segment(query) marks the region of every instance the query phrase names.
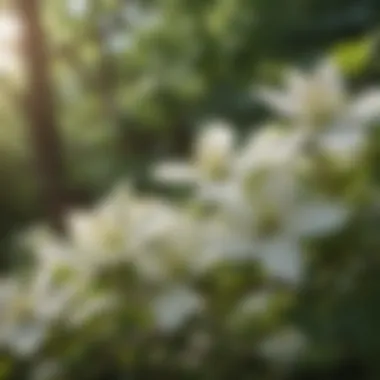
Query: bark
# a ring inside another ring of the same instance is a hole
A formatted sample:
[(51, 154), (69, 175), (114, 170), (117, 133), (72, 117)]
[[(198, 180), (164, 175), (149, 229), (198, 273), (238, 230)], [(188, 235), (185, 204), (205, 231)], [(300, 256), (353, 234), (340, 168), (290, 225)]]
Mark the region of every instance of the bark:
[(40, 0), (18, 0), (20, 14), (23, 20), (24, 32), (24, 55), (27, 78), (26, 109), (27, 119), (30, 129), (30, 137), (33, 144), (36, 161), (37, 176), (41, 187), (41, 204), (52, 227), (63, 233), (66, 197), (62, 151), (61, 142), (55, 117), (52, 85), (49, 75), (49, 58), (47, 52), (47, 45), (40, 17)]

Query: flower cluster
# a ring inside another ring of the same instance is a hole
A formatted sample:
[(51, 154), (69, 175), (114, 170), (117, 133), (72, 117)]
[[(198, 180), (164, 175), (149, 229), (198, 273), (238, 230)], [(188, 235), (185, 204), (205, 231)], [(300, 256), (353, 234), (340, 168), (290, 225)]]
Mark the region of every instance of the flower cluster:
[[(32, 271), (6, 280), (0, 286), (0, 344), (20, 356), (29, 357), (48, 350), (58, 331), (78, 332), (100, 318), (102, 326), (95, 334), (113, 339), (125, 329), (119, 326), (128, 324), (133, 332), (126, 335), (125, 340), (148, 335), (170, 336), (188, 327), (191, 321), (195, 323), (194, 329), (206, 330), (212, 345), (212, 334), (205, 326), (218, 320), (229, 333), (246, 318), (259, 322), (257, 317), (266, 313), (278, 295), (302, 285), (308, 264), (308, 242), (337, 234), (347, 226), (355, 213), (355, 206), (346, 195), (344, 186), (334, 192), (328, 191), (317, 175), (328, 172), (337, 177), (347, 171), (347, 163), (360, 164), (373, 123), (380, 114), (380, 92), (372, 91), (354, 100), (349, 100), (338, 71), (332, 64), (323, 62), (310, 76), (292, 72), (287, 76), (288, 86), (286, 92), (262, 90), (263, 99), (280, 114), (278, 124), (265, 125), (239, 144), (232, 128), (222, 122), (214, 122), (202, 129), (190, 163), (168, 162), (155, 169), (154, 178), (167, 184), (188, 186), (192, 192), (189, 202), (181, 204), (163, 199), (138, 196), (128, 184), (119, 187), (93, 210), (73, 213), (68, 218), (68, 235), (64, 238), (58, 237), (41, 228), (34, 232), (29, 242), (33, 248), (35, 262)], [(290, 362), (299, 351), (303, 340), (300, 332), (289, 326), (282, 326), (276, 335), (256, 334), (257, 352), (272, 359)], [(236, 274), (239, 267), (238, 275), (245, 278), (244, 286), (236, 290), (229, 280)], [(230, 274), (223, 275), (226, 266)]]

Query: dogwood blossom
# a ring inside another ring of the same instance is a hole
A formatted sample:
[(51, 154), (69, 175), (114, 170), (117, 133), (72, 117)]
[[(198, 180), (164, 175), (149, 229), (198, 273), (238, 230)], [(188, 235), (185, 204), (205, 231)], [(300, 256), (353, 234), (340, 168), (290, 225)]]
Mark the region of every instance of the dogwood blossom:
[(364, 92), (357, 97), (352, 99), (348, 94), (342, 77), (337, 67), (330, 60), (325, 60), (318, 65), (313, 72), (308, 75), (293, 70), (287, 74), (286, 79), (287, 88), (282, 91), (265, 88), (260, 91), (260, 97), (273, 109), (286, 118), (298, 129), (308, 131), (310, 138), (314, 140), (314, 144), (327, 154), (337, 156), (350, 157), (354, 160), (358, 153), (362, 151), (369, 129), (374, 121), (378, 120), (380, 116), (380, 89), (373, 89)]
[(170, 162), (160, 165), (155, 171), (155, 177), (160, 180), (166, 182), (198, 184), (209, 179), (210, 182), (219, 180), (226, 176), (229, 172), (235, 144), (235, 137), (231, 127), (224, 122), (218, 121), (206, 125), (200, 135), (195, 145), (193, 158), (190, 164), (178, 162)]
[(195, 293), (188, 289), (181, 287), (173, 287), (156, 299), (153, 305), (154, 314), (157, 326), (164, 331), (172, 331), (178, 328), (190, 317), (201, 309), (202, 303), (201, 298)]
[(22, 356), (28, 356), (33, 354), (40, 348), (48, 334), (52, 324), (66, 312), (68, 302), (77, 291), (68, 284), (59, 289), (46, 282), (46, 277), (37, 276), (37, 278), (26, 284), (12, 280), (9, 282), (0, 284), (4, 293), (2, 299), (2, 307), (0, 313), (0, 341), (13, 351)]

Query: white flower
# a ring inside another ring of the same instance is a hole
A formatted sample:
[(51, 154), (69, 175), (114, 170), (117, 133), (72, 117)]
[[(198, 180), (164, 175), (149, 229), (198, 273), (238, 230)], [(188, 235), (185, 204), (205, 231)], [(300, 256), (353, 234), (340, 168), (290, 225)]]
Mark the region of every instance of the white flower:
[(131, 211), (135, 205), (135, 201), (127, 188), (120, 187), (102, 202), (93, 211), (71, 213), (69, 217), (69, 235), (74, 248), (81, 252), (82, 257), (92, 258), (94, 265), (97, 261), (103, 263), (107, 261), (111, 264), (125, 257), (128, 245)]
[(273, 90), (264, 89), (261, 94), (263, 99), (280, 114), (289, 118), (297, 129), (308, 131), (310, 141), (325, 153), (331, 156), (335, 156), (346, 161), (349, 157), (353, 162), (365, 145), (368, 129), (372, 123), (380, 118), (380, 91), (376, 89), (363, 93), (355, 99), (350, 99), (346, 93), (343, 80), (336, 66), (332, 62), (326, 61), (320, 64), (313, 73), (307, 76), (294, 72), (289, 73), (287, 77), (288, 87), (284, 92)]
[(352, 164), (357, 164), (356, 159), (366, 146), (368, 139), (370, 129), (375, 121), (380, 121), (380, 90), (374, 89), (369, 91), (364, 92), (347, 104), (345, 110), (336, 119), (319, 137), (319, 143), (322, 149), (328, 154), (333, 157), (335, 156), (340, 159)]
[(209, 222), (203, 222), (197, 237), (201, 245), (192, 254), (189, 264), (193, 273), (199, 275), (212, 268), (216, 265), (222, 262), (236, 262), (250, 260), (254, 257), (254, 245), (255, 241), (240, 231), (235, 226), (229, 225), (228, 221), (223, 220), (213, 220)]
[(187, 319), (201, 310), (202, 305), (202, 301), (198, 295), (189, 289), (182, 287), (173, 287), (165, 293), (161, 295), (154, 301), (153, 308), (153, 313), (155, 318), (155, 322), (158, 328), (166, 332), (171, 332), (181, 327), (185, 323)]
[(280, 279), (296, 284), (301, 281), (304, 270), (304, 263), (303, 254), (301, 250), (299, 240), (291, 236), (285, 235), (275, 236), (270, 239), (264, 239), (257, 244), (257, 250), (259, 254), (259, 258), (270, 278)]
[(372, 123), (380, 118), (380, 90), (376, 88), (362, 92), (349, 106), (348, 109), (347, 122), (351, 122), (353, 125), (358, 124), (360, 129), (360, 126), (365, 126)]
[(33, 232), (30, 236), (34, 241), (33, 251), (36, 261), (36, 281), (44, 281), (49, 282), (50, 286), (53, 286), (54, 282), (58, 283), (61, 282), (62, 274), (66, 278), (64, 281), (76, 282), (79, 287), (79, 283), (84, 283), (85, 278), (88, 278), (89, 274), (87, 263), (85, 263), (81, 254), (79, 254), (67, 239), (60, 238), (51, 233), (47, 234), (44, 234), (37, 230)]
[(235, 142), (235, 137), (232, 131), (231, 127), (221, 122), (216, 122), (205, 126), (204, 130), (199, 137), (196, 145), (195, 156), (196, 164), (199, 169), (206, 177), (210, 176), (212, 178), (222, 176), (227, 172), (232, 159)]
[(308, 202), (302, 202), (292, 210), (290, 210), (283, 221), (283, 230), (279, 232), (279, 237), (282, 233), (283, 240), (268, 240), (267, 244), (261, 253), (263, 262), (265, 262), (270, 273), (276, 272), (281, 273), (283, 278), (286, 277), (296, 280), (302, 276), (304, 263), (301, 248), (301, 243), (303, 238), (308, 237), (312, 238), (316, 237), (320, 238), (334, 233), (344, 226), (348, 220), (350, 215), (350, 211), (346, 206), (326, 201), (315, 200)]
[(290, 168), (298, 162), (300, 154), (304, 146), (306, 135), (302, 132), (290, 132), (273, 125), (266, 125), (258, 132), (253, 134), (252, 139), (250, 139), (239, 155), (236, 161), (236, 169), (240, 172), (245, 174), (262, 170), (288, 166)]
[[(342, 228), (349, 218), (350, 214), (349, 207), (335, 200), (325, 199), (307, 192), (302, 186), (296, 175), (286, 163), (283, 167), (279, 162), (277, 166), (263, 172), (258, 171), (248, 176), (249, 181), (243, 177), (249, 175), (242, 172), (243, 181), (242, 186), (246, 188), (238, 201), (234, 202), (247, 205), (234, 210), (229, 208), (225, 218), (235, 222), (230, 226), (232, 232), (234, 227), (251, 237), (254, 254), (250, 253), (252, 258), (259, 257), (269, 275), (297, 283), (302, 277), (304, 263), (301, 245), (303, 238), (309, 238), (322, 237), (333, 233)], [(246, 213), (241, 211), (246, 209)]]
[(8, 347), (19, 356), (26, 356), (33, 355), (39, 349), (45, 338), (48, 328), (46, 321), (39, 319), (36, 313), (37, 304), (35, 304), (33, 294), (29, 294), (29, 289), (24, 287), (17, 281), (6, 287), (6, 291), (3, 295), (2, 300), (2, 308), (0, 311), (0, 345)]
[(320, 135), (318, 141), (318, 148), (322, 150), (322, 152), (328, 155), (329, 157), (337, 159), (342, 163), (357, 164), (357, 158), (366, 146), (367, 139), (368, 135), (359, 128), (351, 128), (349, 124), (344, 125), (342, 123), (341, 125), (331, 129)]
[(294, 230), (298, 231), (301, 235), (311, 237), (325, 236), (334, 233), (344, 226), (344, 225), (349, 219), (351, 213), (348, 207), (336, 201), (335, 202), (317, 198), (304, 203), (300, 201), (299, 206), (294, 208), (293, 214), (289, 220)]
[(45, 339), (47, 331), (47, 326), (41, 321), (35, 321), (29, 324), (11, 325), (6, 326), (8, 329), (5, 335), (7, 344), (15, 354), (21, 357), (28, 357), (33, 355), (39, 350)]
[(108, 252), (110, 255), (109, 260), (115, 255), (119, 255), (125, 248), (125, 234), (123, 230), (125, 227), (123, 223), (117, 219), (116, 215), (107, 215), (96, 211), (92, 213), (77, 213), (71, 216), (70, 226), (71, 225), (70, 232), (74, 247), (76, 249), (83, 253), (88, 253), (94, 255), (98, 255), (99, 259), (102, 253), (105, 257)]
[(235, 142), (235, 137), (231, 127), (222, 122), (215, 122), (204, 126), (196, 142), (194, 153), (193, 162), (190, 164), (178, 162), (168, 162), (157, 166), (154, 172), (154, 177), (162, 182), (184, 184), (199, 184), (206, 180), (214, 181), (224, 177), (228, 174), (233, 157), (233, 153)]
[(337, 68), (332, 62), (326, 60), (319, 64), (314, 72), (309, 75), (306, 75), (296, 71), (291, 71), (286, 75), (287, 86), (284, 92), (270, 89), (263, 89), (260, 94), (263, 100), (276, 111), (281, 115), (289, 118), (301, 126), (312, 126), (316, 122), (325, 121), (341, 112), (345, 103), (346, 95), (343, 81)]
[(55, 319), (62, 317), (64, 312), (65, 313), (70, 302), (80, 290), (79, 286), (77, 287), (75, 282), (71, 281), (60, 283), (55, 283), (54, 273), (47, 273), (42, 269), (37, 274), (33, 282), (29, 286), (30, 307), (32, 308), (33, 315), (38, 319), (47, 323)]
[[(268, 215), (273, 219), (265, 219), (259, 223), (256, 227), (257, 237), (255, 247), (260, 258), (269, 275), (296, 283), (302, 279), (302, 274), (304, 270), (304, 260), (301, 243), (304, 238), (324, 237), (335, 232), (344, 226), (350, 215), (349, 209), (343, 205), (323, 200), (314, 199), (309, 201), (298, 199), (293, 203), (285, 204), (273, 211), (276, 213)], [(264, 225), (260, 225), (260, 223), (264, 222)]]
[(133, 230), (134, 240), (138, 246), (143, 248), (148, 245), (164, 240), (171, 237), (173, 229), (179, 227), (184, 219), (183, 211), (163, 201), (157, 201), (152, 199), (135, 206), (131, 213), (131, 229)]
[(198, 244), (196, 236), (197, 228), (195, 221), (182, 210), (164, 203), (155, 203), (152, 207), (147, 209), (147, 213), (136, 225), (136, 233), (135, 246), (138, 252), (134, 257), (133, 262), (136, 268), (142, 277), (147, 280), (163, 280), (168, 278), (173, 270), (186, 267), (188, 262), (193, 254), (199, 250)]
[(190, 165), (186, 163), (176, 162), (167, 162), (161, 164), (156, 167), (154, 172), (153, 177), (161, 182), (168, 184), (181, 184), (192, 185), (197, 182), (198, 178), (198, 172), (195, 167)]

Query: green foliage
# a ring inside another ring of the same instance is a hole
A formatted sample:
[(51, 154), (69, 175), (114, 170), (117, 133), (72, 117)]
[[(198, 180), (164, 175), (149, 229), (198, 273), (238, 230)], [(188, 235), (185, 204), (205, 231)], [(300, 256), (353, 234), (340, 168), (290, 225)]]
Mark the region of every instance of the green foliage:
[(32, 262), (1, 281), (0, 342), (4, 378), (86, 379), (166, 377), (179, 379), (208, 378), (227, 379), (233, 376), (274, 380), (317, 377), (338, 378), (348, 372), (355, 378), (371, 379), (380, 375), (376, 364), (379, 347), (378, 308), (377, 309), (380, 241), (377, 231), (379, 221), (378, 188), (374, 160), (378, 147), (373, 138), (378, 132), (376, 124), (380, 116), (380, 94), (378, 90), (355, 97), (348, 96), (338, 69), (329, 62), (324, 62), (311, 73), (290, 72), (284, 90), (264, 89), (261, 93), (278, 115), (278, 121), (250, 134), (241, 144), (237, 144), (235, 131), (220, 121), (202, 128), (192, 157), (185, 162), (172, 162), (158, 166), (154, 178), (167, 184), (183, 184), (190, 189), (185, 201), (177, 202), (162, 196), (144, 196), (124, 183), (93, 209), (68, 214), (68, 235), (59, 236), (41, 226), (33, 230), (26, 242)]
[[(159, 155), (177, 154), (186, 151), (189, 138), (181, 138), (183, 128), (187, 137), (198, 120), (215, 115), (227, 117), (239, 126), (249, 126), (263, 115), (259, 108), (250, 106), (251, 83), (278, 76), (286, 62), (306, 59), (340, 42), (335, 54), (349, 72), (359, 72), (371, 60), (369, 39), (364, 37), (353, 43), (347, 41), (354, 34), (360, 36), (374, 27), (369, 14), (375, 14), (378, 7), (375, 2), (359, 4), (355, 1), (309, 1), (288, 0), (279, 13), (276, 2), (263, 0), (180, 1), (135, 1), (128, 4), (116, 0), (89, 2), (81, 11), (79, 2), (70, 9), (68, 1), (44, 2), (41, 10), (48, 37), (53, 63), (52, 71), (58, 106), (58, 118), (65, 141), (65, 154), (71, 188), (98, 193), (122, 172), (130, 171), (131, 163), (137, 162), (144, 167)], [(2, 92), (15, 104), (1, 108), (3, 123), (9, 125), (1, 136), (6, 146), (4, 165), (9, 161), (19, 190), (28, 188), (30, 169), (18, 171), (14, 153), (7, 153), (12, 146), (19, 143), (19, 138), (11, 135), (19, 128), (23, 105), (4, 88)], [(154, 130), (154, 142), (137, 143), (141, 134), (146, 137)], [(132, 153), (132, 146), (139, 144), (138, 154)], [(360, 12), (355, 22), (354, 11), (360, 5)], [(19, 204), (17, 193), (13, 192), (14, 203)], [(27, 144), (22, 143), (23, 150)]]
[(349, 74), (354, 75), (361, 74), (368, 66), (373, 55), (374, 39), (372, 38), (365, 38), (358, 41), (352, 41), (340, 45), (335, 47), (332, 55), (343, 70)]
[[(64, 147), (63, 154), (72, 204), (92, 201), (108, 190), (118, 178), (127, 173), (145, 190), (158, 189), (182, 200), (182, 190), (164, 190), (147, 178), (150, 165), (163, 157), (186, 155), (191, 147), (191, 137), (198, 129), (198, 122), (216, 116), (232, 121), (240, 137), (268, 115), (262, 106), (252, 102), (252, 86), (267, 82), (277, 83), (288, 63), (308, 64), (326, 50), (358, 86), (379, 76), (377, 53), (377, 37), (372, 34), (378, 26), (377, 16), (380, 8), (377, 1), (339, 0), (290, 0), (282, 1), (256, 0), (165, 0), (137, 1), (106, 0), (92, 1), (80, 12), (73, 12), (66, 1), (41, 1), (41, 13), (48, 38), (51, 61), (51, 75), (57, 107), (56, 114)], [(352, 358), (366, 368), (373, 367), (377, 359), (372, 357), (378, 350), (375, 300), (378, 295), (376, 283), (378, 241), (371, 212), (364, 207), (373, 188), (368, 185), (369, 178), (379, 181), (377, 136), (374, 132), (366, 163), (339, 174), (325, 167), (317, 173), (313, 184), (336, 196), (345, 190), (345, 199), (362, 209), (359, 219), (341, 235), (317, 247), (310, 278), (302, 293), (300, 307), (294, 312), (315, 342), (315, 349), (307, 354), (307, 368), (323, 369)], [(216, 340), (206, 359), (212, 364), (201, 374), (187, 367), (177, 369), (184, 377), (229, 378), (240, 370), (252, 377), (265, 378), (266, 366), (250, 352), (252, 342), (262, 330), (269, 331), (277, 322), (276, 316), (288, 294), (282, 294), (273, 301), (273, 311), (261, 317), (242, 319), (223, 330), (217, 316), (225, 315), (235, 302), (261, 280), (255, 268), (239, 268), (234, 272), (220, 268), (198, 285), (210, 296), (210, 315), (204, 326), (214, 325)], [(22, 94), (25, 84), (22, 76), (5, 75), (0, 86), (0, 120), (2, 127), (0, 138), (0, 235), (4, 252), (10, 252), (9, 241), (20, 226), (38, 217), (41, 212), (37, 199), (39, 179), (36, 174)], [(189, 343), (175, 337), (171, 338), (168, 347), (162, 348), (160, 339), (127, 346), (121, 337), (107, 335), (117, 348), (104, 347), (94, 325), (70, 337), (57, 331), (56, 346), (50, 352), (62, 354), (68, 368), (82, 378), (93, 379), (96, 371), (107, 378), (115, 378), (133, 364), (138, 377), (172, 376), (173, 361), (182, 366), (181, 349)], [(12, 378), (12, 359), (5, 357), (0, 364), (0, 378)], [(341, 284), (352, 275), (357, 287), (341, 294)], [(132, 321), (146, 319), (127, 310), (121, 318)], [(15, 260), (12, 252), (2, 259), (4, 269)], [(358, 251), (362, 254), (363, 269), (356, 261)], [(13, 370), (22, 372), (26, 369), (17, 363)], [(85, 361), (99, 364), (83, 369)], [(231, 340), (236, 344), (236, 352), (231, 352)]]

